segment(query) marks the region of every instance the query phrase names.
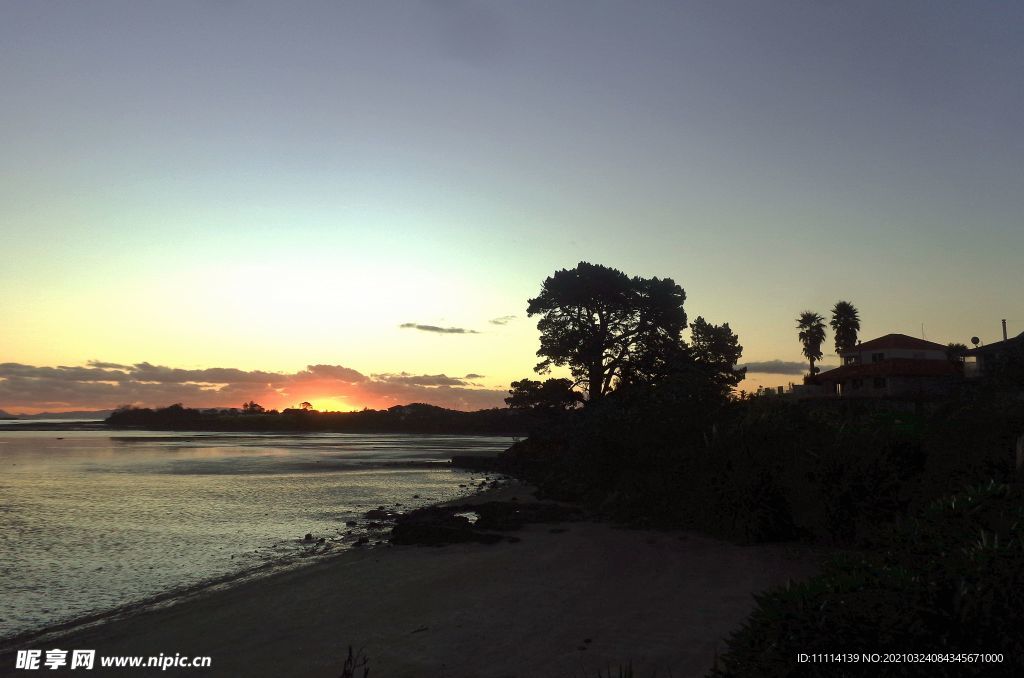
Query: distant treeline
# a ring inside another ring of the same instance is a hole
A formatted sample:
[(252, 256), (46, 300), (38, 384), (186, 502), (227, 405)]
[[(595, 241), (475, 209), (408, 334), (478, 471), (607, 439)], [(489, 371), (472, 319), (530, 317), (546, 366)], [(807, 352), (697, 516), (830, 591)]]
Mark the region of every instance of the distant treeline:
[(366, 410), (355, 412), (321, 412), (297, 410), (262, 412), (245, 412), (237, 410), (198, 410), (177, 404), (158, 409), (129, 407), (119, 408), (105, 420), (111, 428), (134, 428), (168, 430), (231, 431), (324, 431), (362, 433), (430, 433), (445, 434), (526, 435), (533, 425), (534, 415), (529, 412), (506, 409), (492, 409), (466, 412), (447, 409), (427, 404), (416, 403), (382, 410)]

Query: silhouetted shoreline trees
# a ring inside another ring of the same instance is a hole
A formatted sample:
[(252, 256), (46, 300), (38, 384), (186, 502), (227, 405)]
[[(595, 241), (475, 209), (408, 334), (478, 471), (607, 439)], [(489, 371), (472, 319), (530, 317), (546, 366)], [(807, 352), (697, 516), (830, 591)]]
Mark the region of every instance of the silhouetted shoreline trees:
[[(911, 507), (962, 489), (968, 482), (1009, 482), (1015, 477), (1014, 446), (1024, 431), (1024, 404), (1017, 370), (1003, 369), (947, 400), (922, 403), (741, 399), (733, 395), (745, 372), (735, 368), (744, 349), (728, 324), (713, 325), (700, 316), (691, 323), (688, 339), (682, 333), (684, 290), (670, 279), (630, 277), (615, 269), (583, 263), (545, 279), (541, 296), (530, 301), (530, 313), (542, 312), (539, 372), (558, 364), (568, 366), (588, 395), (584, 409), (564, 408), (559, 415), (540, 422), (532, 435), (504, 455), (510, 470), (518, 470), (553, 495), (593, 504), (621, 518), (695, 526), (745, 540), (812, 538), (850, 544), (859, 541), (861, 527), (897, 519)], [(823, 315), (804, 310), (797, 320), (798, 336), (813, 376), (827, 332)], [(848, 300), (834, 305), (832, 323), (839, 351), (855, 346), (861, 318)], [(540, 381), (515, 381), (509, 403), (538, 406)], [(671, 318), (647, 333), (639, 329), (650, 318)], [(950, 345), (950, 359), (961, 360), (965, 346)], [(605, 318), (612, 307), (621, 319), (611, 324)], [(970, 455), (952, 451), (948, 445), (954, 440)], [(821, 499), (815, 507), (804, 506), (809, 495)], [(646, 308), (652, 298), (659, 298), (657, 313)], [(663, 296), (639, 293), (651, 289), (660, 289)], [(705, 496), (709, 488), (720, 488), (716, 496)], [(729, 515), (727, 530), (719, 522)]]
[(687, 320), (683, 306), (685, 291), (670, 279), (630, 277), (615, 269), (580, 261), (576, 268), (560, 270), (543, 281), (541, 293), (528, 301), (527, 316), (540, 315), (541, 345), (536, 354), (543, 359), (534, 369), (544, 375), (553, 366), (567, 366), (577, 384), (584, 386), (588, 402), (596, 402), (612, 391), (618, 378), (678, 342)]
[(318, 412), (295, 409), (279, 413), (275, 411), (255, 411), (250, 407), (248, 411), (186, 408), (181, 403), (162, 408), (141, 408), (126, 406), (118, 409), (107, 418), (106, 423), (112, 428), (137, 428), (153, 430), (166, 430), (282, 432), (323, 431), (362, 433), (422, 433), (500, 435), (525, 436), (533, 427), (537, 418), (532, 412), (497, 408), (472, 412), (458, 411), (420, 403), (392, 407), (386, 410), (365, 410), (357, 412)]
[[(764, 593), (748, 623), (732, 637), (713, 676), (791, 675), (798, 652), (829, 652), (851, 639), (875, 652), (934, 652), (939, 638), (944, 651), (1006, 653), (995, 675), (1019, 675), (1024, 668), (1024, 637), (1015, 632), (1024, 590), (1024, 419), (1024, 349), (1007, 350), (993, 370), (951, 398), (917, 402), (859, 399), (731, 398), (743, 374), (734, 368), (743, 349), (727, 324), (716, 327), (697, 317), (687, 344), (677, 323), (612, 367), (607, 362), (588, 370), (602, 338), (600, 317), (586, 313), (609, 293), (624, 316), (629, 277), (602, 266), (593, 279), (615, 283), (592, 289), (578, 289), (592, 265), (581, 263), (576, 272), (559, 271), (566, 282), (556, 304), (550, 294), (541, 323), (541, 369), (564, 364), (591, 394), (585, 407), (552, 418), (500, 456), (496, 467), (535, 484), (543, 497), (582, 503), (600, 515), (635, 525), (691, 529), (738, 542), (805, 541), (837, 548), (819, 577)], [(813, 380), (826, 334), (825, 317), (807, 310), (797, 320), (798, 336)], [(839, 354), (856, 346), (860, 315), (850, 302), (837, 302), (831, 319)], [(910, 666), (907, 675), (932, 675), (937, 665), (926, 665)], [(962, 361), (966, 346), (950, 345), (950, 360)], [(680, 287), (674, 318), (684, 317)], [(620, 353), (600, 353), (612, 361)]]
[[(589, 407), (612, 395), (618, 402), (628, 397), (647, 397), (654, 391), (672, 388), (701, 392), (714, 391), (719, 398), (727, 398), (746, 373), (736, 367), (743, 349), (727, 323), (718, 327), (699, 317), (689, 325), (691, 335), (689, 344), (682, 338), (688, 322), (684, 306), (686, 292), (670, 278), (630, 277), (617, 269), (581, 262), (573, 269), (562, 269), (543, 281), (541, 293), (528, 303), (527, 315), (542, 315), (538, 323), (541, 345), (536, 354), (543, 359), (534, 370), (545, 375), (553, 366), (568, 367), (573, 377), (572, 385), (581, 386)], [(527, 380), (513, 383), (514, 392), (519, 384), (538, 383)]]

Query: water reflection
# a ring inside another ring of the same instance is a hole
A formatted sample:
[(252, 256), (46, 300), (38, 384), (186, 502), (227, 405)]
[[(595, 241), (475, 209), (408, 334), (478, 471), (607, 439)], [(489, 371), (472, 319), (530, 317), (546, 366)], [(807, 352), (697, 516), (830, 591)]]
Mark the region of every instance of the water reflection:
[(511, 439), (491, 437), (326, 434), (292, 435), (130, 433), (113, 438), (100, 432), (0, 431), (0, 596), (4, 603), (0, 636), (113, 607), (174, 588), (195, 584), (306, 553), (310, 547), (297, 541), (308, 532), (325, 539), (324, 547), (344, 545), (347, 519), (363, 523), (362, 512), (379, 505), (412, 507), (458, 496), (467, 478), (444, 463), (453, 453), (494, 452), (508, 447)]

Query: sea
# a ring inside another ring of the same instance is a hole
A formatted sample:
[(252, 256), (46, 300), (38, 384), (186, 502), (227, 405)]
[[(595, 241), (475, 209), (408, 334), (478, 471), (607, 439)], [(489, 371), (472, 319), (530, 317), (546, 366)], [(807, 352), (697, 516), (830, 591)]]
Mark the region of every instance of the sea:
[(386, 540), (386, 526), (376, 527), (363, 514), (379, 507), (402, 511), (470, 494), (486, 477), (449, 467), (452, 454), (493, 454), (507, 448), (514, 440), (504, 437), (394, 434), (304, 433), (300, 434), (154, 432), (94, 430), (22, 430), (11, 421), (0, 423), (0, 639), (151, 601), (170, 601), (195, 590), (299, 566), (354, 547), (362, 536), (370, 549)]

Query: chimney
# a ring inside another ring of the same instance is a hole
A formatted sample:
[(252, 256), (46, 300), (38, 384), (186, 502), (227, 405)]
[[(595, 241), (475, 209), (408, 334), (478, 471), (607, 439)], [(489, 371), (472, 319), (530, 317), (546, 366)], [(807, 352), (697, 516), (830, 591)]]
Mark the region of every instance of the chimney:
[(1002, 329), (1003, 341), (1004, 341), (1008, 340), (1007, 333), (1006, 319), (1002, 319)]

